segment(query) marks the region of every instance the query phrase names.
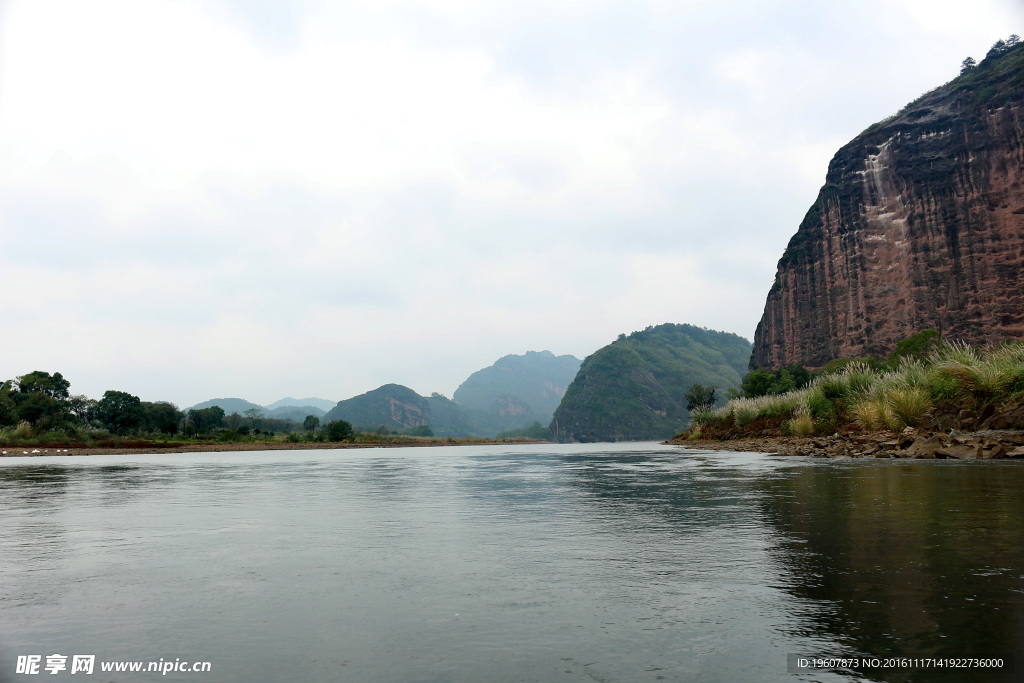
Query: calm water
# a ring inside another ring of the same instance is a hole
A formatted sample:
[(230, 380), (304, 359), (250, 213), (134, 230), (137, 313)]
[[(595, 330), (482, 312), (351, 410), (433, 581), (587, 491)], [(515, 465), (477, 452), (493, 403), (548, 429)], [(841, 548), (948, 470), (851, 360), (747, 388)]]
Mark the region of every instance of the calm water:
[[(824, 461), (732, 453), (693, 453), (655, 444), (590, 445), (349, 450), (0, 459), (0, 680), (385, 681), (839, 681), (1024, 680), (1024, 463)], [(945, 672), (787, 673), (787, 653), (824, 655), (1017, 656), (1019, 674)], [(96, 654), (96, 674), (15, 675), (16, 655)], [(99, 673), (99, 661), (211, 661), (211, 674)]]

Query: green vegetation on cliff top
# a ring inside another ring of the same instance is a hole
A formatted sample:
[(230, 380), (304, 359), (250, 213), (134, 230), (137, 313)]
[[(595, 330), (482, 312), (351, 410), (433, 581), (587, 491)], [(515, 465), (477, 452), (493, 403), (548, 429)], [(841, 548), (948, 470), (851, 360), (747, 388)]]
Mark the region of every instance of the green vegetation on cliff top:
[(751, 346), (749, 342), (735, 334), (715, 331), (684, 324), (664, 324), (625, 336), (595, 352), (585, 360), (552, 419), (549, 430), (553, 439), (559, 441), (618, 441), (668, 438), (679, 431), (688, 421), (685, 394), (694, 383), (721, 388), (737, 387), (746, 368)]

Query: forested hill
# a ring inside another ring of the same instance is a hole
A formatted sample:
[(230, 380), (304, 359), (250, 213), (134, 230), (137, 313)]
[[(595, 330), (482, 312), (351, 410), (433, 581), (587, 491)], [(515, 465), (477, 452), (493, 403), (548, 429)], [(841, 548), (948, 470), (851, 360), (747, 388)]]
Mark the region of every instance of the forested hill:
[(506, 355), (489, 367), (475, 372), (460, 385), (453, 395), (454, 402), (465, 407), (513, 420), (517, 416), (525, 416), (529, 422), (537, 420), (544, 424), (548, 423), (581, 365), (580, 359), (570, 355), (556, 356), (550, 351), (530, 351), (523, 355)]
[(560, 442), (581, 441), (619, 441), (669, 438), (680, 431), (688, 422), (685, 393), (695, 383), (716, 386), (723, 395), (726, 388), (739, 386), (750, 356), (751, 343), (737, 334), (716, 331), (685, 324), (668, 323), (625, 335), (586, 358), (553, 417), (549, 430), (552, 439)]
[(379, 427), (391, 431), (445, 437), (492, 436), (501, 429), (501, 421), (484, 413), (460, 406), (437, 392), (429, 397), (421, 396), (408, 387), (396, 384), (388, 384), (350, 399), (341, 401), (322, 418), (325, 423), (334, 420), (344, 420), (360, 428), (371, 429)]

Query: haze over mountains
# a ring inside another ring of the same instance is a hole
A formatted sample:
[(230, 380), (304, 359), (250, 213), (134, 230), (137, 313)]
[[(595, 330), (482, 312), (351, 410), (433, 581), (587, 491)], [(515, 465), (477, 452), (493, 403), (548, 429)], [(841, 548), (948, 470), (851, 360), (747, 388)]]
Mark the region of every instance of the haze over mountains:
[(275, 419), (290, 419), (300, 423), (309, 415), (313, 415), (319, 418), (325, 414), (326, 410), (320, 406), (327, 404), (329, 408), (333, 403), (324, 399), (313, 398), (300, 401), (289, 398), (282, 399), (270, 405), (262, 406), (240, 398), (215, 398), (197, 404), (191, 408), (197, 410), (218, 406), (228, 415), (233, 413), (244, 414), (247, 410), (256, 409), (261, 411), (263, 417)]
[(303, 399), (285, 398), (265, 407), (239, 398), (210, 399), (192, 407), (199, 409), (218, 405), (228, 414), (259, 408), (266, 417), (303, 421), (306, 415), (314, 415), (323, 421), (344, 420), (364, 428), (384, 427), (390, 430), (408, 430), (418, 427), (428, 427), (436, 436), (493, 436), (501, 432), (518, 430), (539, 422), (545, 428), (582, 361), (570, 355), (556, 356), (549, 351), (530, 351), (523, 355), (507, 355), (488, 367), (475, 372), (460, 385), (453, 400), (436, 393), (426, 398), (402, 385), (388, 384), (358, 396), (336, 402), (315, 398)]
[(523, 355), (509, 355), (501, 358), (491, 366), (475, 372), (460, 385), (453, 394), (454, 401), (468, 408), (510, 418), (523, 417), (547, 424), (579, 369), (582, 361), (571, 355), (556, 356), (549, 351), (530, 351)]
[(549, 351), (531, 352), (521, 355), (507, 355), (490, 366), (474, 373), (458, 387), (453, 400), (436, 393), (426, 398), (401, 385), (390, 384), (341, 402), (325, 415), (324, 420), (344, 419), (355, 425), (372, 427), (378, 425), (398, 431), (427, 426), (435, 436), (490, 436), (527, 427), (535, 423), (546, 426), (553, 412), (580, 365), (580, 360), (572, 356), (556, 356)]
[(325, 414), (314, 403), (323, 399), (283, 399), (265, 408), (241, 399), (212, 399), (195, 407), (220, 406), (228, 413), (262, 408), (266, 417), (288, 418), (300, 422), (308, 415), (316, 415), (323, 423), (344, 419), (363, 431), (382, 430), (431, 434), (441, 437), (493, 437), (501, 433), (546, 436), (562, 441), (607, 441), (669, 438), (685, 426), (688, 419), (684, 394), (694, 382), (725, 389), (738, 386), (750, 356), (750, 343), (737, 335), (686, 325), (666, 324), (625, 335), (582, 361), (570, 355), (556, 356), (548, 350), (507, 356), (474, 373), (458, 387), (452, 400), (438, 393), (425, 397), (403, 385), (389, 384), (334, 404)]

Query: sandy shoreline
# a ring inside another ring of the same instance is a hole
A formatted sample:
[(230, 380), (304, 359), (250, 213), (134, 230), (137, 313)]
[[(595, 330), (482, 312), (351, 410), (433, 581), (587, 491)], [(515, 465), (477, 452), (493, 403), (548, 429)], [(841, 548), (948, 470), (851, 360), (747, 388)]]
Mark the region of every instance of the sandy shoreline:
[(207, 452), (212, 453), (275, 450), (306, 450), (323, 449), (327, 450), (418, 447), (462, 446), (481, 445), (514, 445), (544, 443), (540, 441), (508, 441), (492, 440), (470, 441), (425, 440), (421, 441), (369, 443), (331, 442), (230, 443), (188, 444), (170, 444), (166, 446), (79, 448), (71, 447), (5, 446), (0, 448), (0, 457), (82, 456), (97, 455), (121, 455)]

